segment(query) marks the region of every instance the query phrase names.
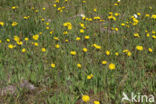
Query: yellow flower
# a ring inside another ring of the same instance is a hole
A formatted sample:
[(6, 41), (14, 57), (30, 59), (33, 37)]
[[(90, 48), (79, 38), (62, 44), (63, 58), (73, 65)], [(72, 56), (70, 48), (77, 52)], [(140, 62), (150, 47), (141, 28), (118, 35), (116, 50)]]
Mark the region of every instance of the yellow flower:
[(156, 39), (156, 36), (154, 35), (151, 36), (153, 37), (151, 38)]
[(98, 10), (95, 8), (92, 10), (95, 12)]
[(2, 40), (0, 40), (0, 43), (2, 43)]
[(38, 40), (39, 36), (38, 34), (34, 35), (33, 34), (33, 39), (36, 40)]
[(9, 48), (11, 49), (15, 47), (15, 45), (9, 44), (8, 47)]
[(55, 48), (60, 48), (60, 46), (61, 45), (57, 44), (56, 43)]
[(114, 54), (117, 56), (120, 54), (117, 52)]
[(95, 19), (93, 20), (98, 20), (102, 19), (98, 16), (93, 18)]
[(88, 36), (83, 37), (87, 40), (91, 37), (89, 36)]
[(55, 64), (53, 62), (51, 65), (52, 68), (55, 68)]
[(87, 52), (89, 50), (87, 48), (83, 48), (83, 52)]
[(47, 8), (42, 8), (44, 10)]
[(142, 51), (143, 50), (143, 46), (136, 46), (136, 48), (138, 51)]
[(134, 37), (139, 37), (141, 36), (137, 33), (134, 33)]
[(53, 7), (56, 7), (58, 5), (54, 4), (53, 3)]
[(82, 101), (86, 102), (86, 103), (90, 101), (90, 97), (87, 95), (83, 95), (82, 97)]
[(24, 40), (27, 41), (30, 39), (26, 37)]
[(63, 24), (64, 26), (68, 28), (68, 30), (71, 30), (72, 28), (72, 24), (69, 22), (67, 22)]
[(68, 31), (64, 31), (63, 34), (66, 35), (68, 34)]
[(153, 51), (152, 48), (148, 48), (148, 51), (151, 52)]
[(18, 36), (14, 36), (14, 39), (16, 42), (21, 40), (20, 39)]
[(24, 47), (22, 50), (22, 53), (25, 53), (26, 51), (26, 49)]
[(84, 29), (80, 29), (80, 33), (84, 33)]
[(71, 51), (70, 54), (72, 55), (76, 55), (76, 51)]
[(148, 33), (145, 35), (148, 37), (151, 35)]
[(8, 42), (10, 42), (10, 39), (5, 40)]
[(115, 68), (115, 64), (111, 63), (109, 65), (109, 69), (112, 70), (116, 69)]
[(80, 37), (76, 37), (76, 40), (79, 41), (80, 39)]
[(58, 37), (54, 37), (53, 39), (58, 41), (60, 39)]
[(103, 66), (104, 65), (107, 64), (107, 61), (103, 60), (105, 61), (102, 61)]
[(101, 46), (97, 45), (98, 44), (93, 44), (93, 48), (94, 47), (99, 50), (101, 49)]
[(110, 51), (107, 50), (106, 53), (107, 57), (108, 56), (110, 55)]
[(4, 22), (1, 22), (0, 20), (0, 26), (4, 26)]
[(18, 25), (18, 23), (17, 22), (13, 22), (12, 25), (14, 27)]
[(94, 101), (94, 104), (100, 104), (100, 102), (98, 101)]
[(15, 10), (16, 8), (16, 6), (12, 6), (11, 9)]
[(42, 52), (45, 52), (47, 50), (44, 48), (42, 48)]
[(129, 50), (127, 53), (127, 56), (131, 56), (132, 54)]
[(81, 64), (77, 64), (77, 67), (80, 68), (82, 67)]
[(18, 41), (16, 42), (18, 45), (22, 45), (24, 43), (22, 41)]
[(151, 18), (156, 19), (156, 15), (152, 15)]
[(91, 74), (87, 76), (88, 81), (89, 80), (93, 78), (93, 74)]
[(38, 43), (36, 42), (33, 44), (36, 46), (38, 46)]

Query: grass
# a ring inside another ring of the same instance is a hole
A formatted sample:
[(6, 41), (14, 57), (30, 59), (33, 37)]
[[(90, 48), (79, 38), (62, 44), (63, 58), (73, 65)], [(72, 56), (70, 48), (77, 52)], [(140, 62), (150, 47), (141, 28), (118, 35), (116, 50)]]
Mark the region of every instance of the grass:
[[(83, 95), (87, 95), (91, 98), (88, 104), (92, 103), (96, 100), (100, 102), (100, 104), (117, 104), (121, 103), (122, 93), (125, 92), (130, 96), (130, 92), (140, 93), (143, 95), (152, 95), (156, 96), (155, 89), (156, 57), (155, 53), (156, 45), (155, 39), (156, 35), (156, 20), (154, 16), (156, 13), (156, 0), (122, 0), (118, 4), (117, 0), (66, 0), (59, 0), (59, 2), (48, 0), (1, 0), (0, 3), (0, 77), (0, 88), (3, 89), (10, 85), (17, 86), (17, 91), (13, 94), (6, 94), (0, 97), (0, 103), (3, 104), (49, 104), (83, 104), (82, 97)], [(36, 89), (32, 91), (21, 88), (17, 85), (24, 80), (28, 80)], [(143, 47), (143, 50), (136, 50), (137, 45)], [(116, 66), (114, 70), (109, 67), (111, 63)], [(64, 26), (62, 25), (68, 21), (69, 26)], [(79, 14), (85, 14), (85, 18), (80, 17)], [(12, 26), (12, 22), (16, 22), (17, 26)], [(75, 51), (76, 55), (71, 55), (71, 51)], [(88, 51), (84, 53), (83, 48), (87, 48)], [(80, 29), (84, 29), (84, 33), (80, 33)], [(134, 36), (135, 32), (139, 34), (139, 36)], [(135, 13), (138, 17), (137, 18), (133, 17)], [(41, 49), (45, 47), (45, 52)], [(103, 61), (108, 61), (105, 65)], [(124, 102), (124, 104), (127, 104), (131, 102)], [(142, 102), (142, 104), (146, 104), (148, 102)], [(110, 52), (109, 56), (106, 51)], [(57, 7), (53, 7), (55, 3)], [(93, 19), (96, 17), (101, 19)], [(80, 26), (81, 22), (84, 26)], [(22, 51), (22, 49), (26, 49), (26, 51)], [(67, 34), (63, 34), (66, 32), (67, 30)], [(10, 44), (12, 47), (8, 47)], [(80, 64), (78, 68), (77, 64)]]

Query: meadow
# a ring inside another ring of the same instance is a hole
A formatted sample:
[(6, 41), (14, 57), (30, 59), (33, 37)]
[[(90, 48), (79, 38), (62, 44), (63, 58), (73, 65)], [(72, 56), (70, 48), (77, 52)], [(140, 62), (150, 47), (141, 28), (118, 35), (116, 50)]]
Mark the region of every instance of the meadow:
[(0, 104), (154, 104), (154, 102), (129, 102), (127, 101), (121, 102), (123, 91), (130, 96), (131, 92), (143, 95), (152, 95), (156, 97), (156, 17), (156, 0), (0, 0)]

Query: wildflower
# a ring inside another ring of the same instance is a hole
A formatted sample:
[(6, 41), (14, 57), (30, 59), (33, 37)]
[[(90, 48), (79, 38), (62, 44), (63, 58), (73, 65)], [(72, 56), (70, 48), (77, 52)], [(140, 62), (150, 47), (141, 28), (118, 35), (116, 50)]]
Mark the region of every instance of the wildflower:
[(51, 36), (52, 35), (54, 31), (50, 31)]
[(58, 5), (54, 4), (53, 3), (53, 7), (56, 7)]
[(42, 52), (45, 52), (47, 50), (44, 48), (42, 48)]
[(127, 56), (131, 56), (132, 54), (129, 50), (127, 53)]
[(53, 62), (51, 65), (52, 68), (55, 68), (55, 64)]
[(93, 20), (98, 20), (102, 19), (98, 16), (93, 18), (95, 19)]
[(39, 36), (38, 34), (34, 35), (33, 34), (33, 39), (36, 40), (38, 40)]
[(9, 44), (8, 47), (9, 48), (11, 49), (15, 47), (15, 45)]
[(69, 42), (69, 40), (67, 39), (65, 39), (65, 42)]
[(136, 48), (138, 51), (142, 51), (143, 50), (143, 46), (136, 46)]
[(81, 64), (77, 64), (77, 67), (80, 68), (81, 68)]
[(80, 39), (80, 37), (76, 37), (76, 40), (79, 41)]
[(98, 101), (94, 101), (94, 104), (100, 104), (100, 102)]
[(16, 42), (21, 40), (20, 39), (18, 36), (14, 36), (14, 39)]
[(148, 33), (145, 35), (148, 37), (151, 35)]
[(18, 23), (17, 22), (13, 22), (12, 25), (14, 27), (18, 25)]
[(64, 31), (63, 34), (66, 35), (68, 34), (68, 31)]
[(42, 10), (45, 10), (47, 8), (42, 8)]
[(84, 33), (84, 29), (80, 29), (80, 33)]
[(12, 6), (11, 9), (14, 10), (18, 7), (15, 6)]
[(26, 37), (24, 40), (27, 41), (30, 39)]
[(87, 48), (83, 48), (83, 52), (87, 52), (89, 50)]
[(24, 43), (22, 41), (18, 41), (16, 42), (18, 45), (22, 45)]
[(153, 37), (151, 38), (156, 39), (156, 36), (154, 35), (151, 36)]
[(35, 41), (34, 46), (38, 46), (38, 43), (36, 42)]
[(109, 69), (112, 70), (116, 69), (115, 68), (115, 64), (111, 63), (109, 65)]
[(93, 48), (94, 47), (99, 50), (100, 48), (101, 50), (101, 46), (97, 45), (98, 44), (93, 44)]
[(152, 48), (148, 48), (148, 51), (151, 52), (153, 51)]
[(95, 12), (98, 10), (95, 8), (92, 10)]
[(10, 42), (10, 39), (6, 39), (7, 42)]
[(22, 50), (22, 53), (25, 53), (26, 51), (26, 49), (24, 47)]
[(87, 40), (91, 37), (89, 36), (88, 36), (83, 37)]
[(71, 30), (72, 28), (72, 24), (69, 22), (67, 22), (63, 24), (64, 26), (68, 28), (68, 30)]
[(156, 19), (156, 15), (152, 15), (151, 18)]
[(71, 51), (70, 54), (72, 55), (76, 55), (76, 51)]
[(138, 33), (134, 33), (134, 37), (140, 37)]
[(61, 45), (57, 44), (56, 43), (55, 48), (60, 48), (60, 46)]
[(108, 57), (110, 55), (110, 51), (106, 50), (108, 51), (105, 52)]
[(117, 52), (114, 54), (117, 56), (120, 54)]
[(0, 40), (0, 43), (2, 43), (2, 40)]
[(1, 22), (0, 20), (0, 26), (4, 26), (4, 22)]
[(104, 65), (107, 64), (107, 61), (103, 60), (105, 61), (102, 61), (103, 66)]
[(60, 39), (58, 37), (54, 37), (53, 39), (58, 41)]
[(86, 103), (90, 101), (90, 97), (87, 95), (83, 95), (82, 97), (82, 101), (86, 102)]
[(91, 74), (87, 76), (88, 81), (89, 80), (93, 78), (93, 74)]

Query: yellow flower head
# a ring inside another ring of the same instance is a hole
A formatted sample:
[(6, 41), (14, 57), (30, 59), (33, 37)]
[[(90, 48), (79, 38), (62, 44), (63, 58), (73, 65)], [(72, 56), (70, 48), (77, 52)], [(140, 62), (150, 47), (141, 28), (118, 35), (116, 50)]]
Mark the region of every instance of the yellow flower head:
[(24, 47), (22, 50), (22, 53), (25, 53), (26, 51), (26, 49)]
[(142, 51), (143, 50), (143, 46), (136, 46), (136, 48), (138, 51)]
[(60, 48), (60, 46), (61, 45), (57, 44), (56, 43), (55, 48)]
[(13, 22), (12, 25), (14, 27), (18, 25), (18, 23), (17, 22)]
[(53, 62), (51, 65), (52, 68), (55, 68), (55, 64)]
[(103, 60), (105, 61), (102, 61), (103, 66), (104, 65), (107, 64), (107, 61)]
[(94, 104), (100, 104), (100, 102), (98, 101), (94, 101)]
[(110, 55), (110, 51), (107, 50), (106, 53), (107, 57), (108, 56)]
[(47, 50), (44, 48), (42, 48), (42, 52), (45, 52)]
[(72, 55), (76, 55), (76, 51), (71, 51), (70, 54)]
[(77, 67), (80, 68), (82, 67), (81, 64), (77, 64)]
[(87, 103), (88, 102), (90, 101), (90, 97), (87, 95), (83, 95), (82, 98), (83, 101)]
[(109, 65), (109, 69), (112, 70), (116, 69), (115, 68), (115, 64), (111, 63)]
[(89, 50), (87, 48), (83, 48), (83, 52), (87, 52)]

